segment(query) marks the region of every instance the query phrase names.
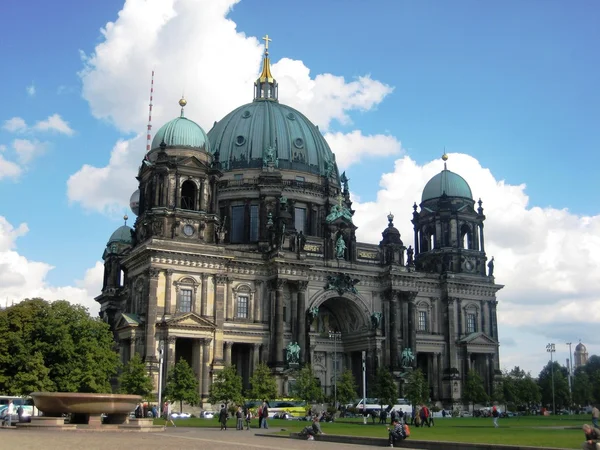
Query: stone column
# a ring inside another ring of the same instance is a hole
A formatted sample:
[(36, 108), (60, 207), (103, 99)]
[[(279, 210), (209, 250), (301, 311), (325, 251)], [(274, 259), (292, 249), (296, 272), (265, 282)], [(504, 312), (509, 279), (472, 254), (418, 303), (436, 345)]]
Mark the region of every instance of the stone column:
[(448, 353), (449, 359), (448, 363), (450, 368), (458, 368), (457, 364), (456, 345), (458, 338), (458, 333), (456, 319), (456, 298), (452, 297), (448, 297)]
[(491, 303), (491, 321), (492, 325), (491, 327), (490, 334), (493, 338), (497, 339), (498, 335), (497, 324), (497, 300), (493, 300)]
[(175, 207), (180, 209), (181, 205), (181, 175), (178, 173), (176, 176), (176, 188), (174, 197)]
[(398, 315), (398, 309), (399, 301), (398, 303), (397, 293), (391, 290), (386, 292), (389, 301), (390, 319), (390, 366), (391, 370), (397, 369), (399, 367), (398, 360), (399, 349), (398, 348), (399, 326)]
[(210, 394), (210, 348), (212, 339), (208, 338), (203, 340), (202, 347), (203, 345), (203, 356), (202, 379), (202, 398), (208, 398)]
[(172, 297), (171, 299), (172, 293), (172, 280), (173, 270), (167, 269), (165, 272), (165, 277), (166, 281), (165, 286), (165, 302), (164, 311), (163, 315), (172, 315), (171, 309)]
[[(484, 237), (484, 226), (482, 222), (479, 226), (480, 238), (480, 250), (481, 252), (485, 252)], [(484, 267), (483, 269), (484, 275), (485, 273), (485, 265), (482, 266)]]
[(146, 349), (145, 350), (145, 362), (151, 362), (153, 363), (157, 361), (156, 354), (156, 341), (155, 334), (157, 315), (157, 300), (158, 282), (159, 270), (152, 268), (148, 269), (149, 286), (148, 297), (147, 318), (145, 334)]
[[(173, 336), (169, 336), (167, 339), (166, 360), (166, 361), (165, 365), (169, 368), (170, 368), (175, 365), (176, 355), (176, 340), (177, 338)], [(168, 370), (165, 372), (168, 373)]]
[(133, 358), (136, 352), (136, 337), (135, 333), (132, 333), (130, 339), (129, 346), (130, 344), (129, 355), (129, 359)]
[(306, 362), (306, 348), (307, 344), (306, 333), (306, 322), (307, 318), (306, 307), (306, 290), (308, 285), (308, 281), (299, 281), (298, 284), (297, 315), (296, 313), (298, 323), (297, 328), (297, 334), (296, 339), (300, 347), (300, 363)]
[(204, 339), (196, 339), (196, 347), (198, 366), (197, 378), (198, 382), (198, 394), (202, 400), (202, 382), (204, 375)]
[(440, 353), (434, 353), (433, 355), (432, 362), (431, 375), (433, 387), (433, 398), (440, 399), (439, 392), (439, 378), (440, 372), (439, 367), (439, 363)]
[(287, 281), (283, 279), (274, 280), (274, 285), (276, 297), (275, 304), (275, 331), (274, 335), (275, 341), (275, 345), (274, 362), (276, 367), (283, 367), (284, 363), (283, 355), (284, 347), (283, 337), (284, 335), (284, 319), (283, 315), (284, 297), (283, 291)]
[(215, 296), (214, 315), (217, 328), (215, 335), (215, 343), (214, 350), (215, 348), (214, 361), (220, 363), (223, 359), (223, 335), (224, 311), (224, 306), (225, 292), (227, 285), (228, 276), (220, 275), (216, 275), (215, 278), (216, 282), (215, 287)]
[(257, 343), (255, 343), (254, 345), (253, 343), (252, 358), (252, 372), (256, 372), (257, 368), (260, 363), (260, 358), (259, 360), (260, 354), (260, 350), (261, 344)]
[(262, 309), (261, 304), (264, 300), (264, 291), (263, 287), (264, 283), (262, 280), (255, 280), (255, 294), (253, 298), (254, 302), (253, 306), (254, 310), (254, 323), (262, 323)]
[(265, 363), (266, 364), (268, 363), (270, 359), (270, 354), (269, 356), (270, 350), (270, 348), (268, 344), (262, 344), (262, 351), (260, 357), (261, 362)]
[(201, 276), (202, 283), (201, 290), (201, 316), (203, 317), (207, 317), (208, 299), (207, 289), (208, 279), (208, 275), (204, 273)]
[(229, 341), (225, 341), (227, 342), (224, 342), (225, 356), (225, 365), (231, 365), (232, 363), (232, 348), (233, 342)]

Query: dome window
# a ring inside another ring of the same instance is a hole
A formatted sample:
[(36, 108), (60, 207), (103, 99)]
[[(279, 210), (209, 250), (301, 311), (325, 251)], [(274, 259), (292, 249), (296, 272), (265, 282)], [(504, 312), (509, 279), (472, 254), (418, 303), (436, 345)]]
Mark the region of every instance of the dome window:
[(238, 135), (236, 138), (235, 143), (237, 146), (241, 146), (245, 144), (246, 142), (246, 140), (244, 136)]
[(303, 148), (304, 144), (304, 142), (302, 138), (296, 138), (294, 141), (294, 146), (298, 148)]
[(244, 118), (249, 118), (251, 115), (250, 111), (246, 110), (245, 110), (242, 115), (241, 117)]
[(288, 113), (286, 117), (290, 120), (295, 120), (295, 116), (294, 114), (290, 112), (291, 113)]

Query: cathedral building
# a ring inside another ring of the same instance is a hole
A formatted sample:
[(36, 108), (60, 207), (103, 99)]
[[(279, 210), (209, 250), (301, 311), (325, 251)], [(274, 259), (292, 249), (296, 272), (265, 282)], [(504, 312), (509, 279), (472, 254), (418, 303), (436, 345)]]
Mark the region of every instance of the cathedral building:
[(499, 370), (496, 292), (503, 287), (494, 283), (493, 259), (488, 263), (484, 242), (484, 214), (481, 201), (475, 202), (468, 182), (445, 167), (424, 186), (419, 205), (413, 205), (413, 241), (407, 248), (389, 214), (379, 244), (358, 242), (347, 176), (339, 173), (333, 152), (317, 127), (300, 112), (278, 101), (278, 84), (271, 72), (267, 44), (261, 73), (254, 85), (254, 100), (225, 115), (208, 133), (185, 115), (186, 100), (180, 99), (181, 115), (160, 127), (138, 171), (139, 188), (130, 201), (137, 218), (132, 229), (126, 223), (112, 234), (104, 252), (105, 273), (102, 292), (96, 299), (101, 305), (101, 317), (111, 325), (124, 363), (139, 352), (156, 382), (161, 354), (164, 360), (164, 374), (180, 357), (188, 361), (198, 377), (200, 394), (206, 402), (214, 376), (228, 364), (235, 365), (247, 388), (252, 371), (262, 361), (270, 366), (277, 379), (281, 397), (290, 395), (296, 366), (311, 364), (326, 394), (333, 394), (334, 376), (350, 368), (358, 382), (362, 377), (364, 352), (368, 384), (377, 367), (387, 366), (400, 385), (410, 368), (422, 368), (429, 385), (432, 400), (450, 404), (459, 401), (468, 370), (477, 370), (490, 393)]

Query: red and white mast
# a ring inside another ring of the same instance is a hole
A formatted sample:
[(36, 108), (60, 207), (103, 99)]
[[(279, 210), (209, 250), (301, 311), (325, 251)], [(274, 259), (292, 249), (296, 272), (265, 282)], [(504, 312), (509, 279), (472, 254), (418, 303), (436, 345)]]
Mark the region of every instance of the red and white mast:
[(147, 154), (151, 149), (151, 127), (152, 129), (151, 120), (152, 112), (153, 100), (153, 96), (154, 74), (154, 70), (152, 71), (151, 84), (150, 94), (149, 111), (149, 116), (147, 128), (147, 149), (146, 147)]

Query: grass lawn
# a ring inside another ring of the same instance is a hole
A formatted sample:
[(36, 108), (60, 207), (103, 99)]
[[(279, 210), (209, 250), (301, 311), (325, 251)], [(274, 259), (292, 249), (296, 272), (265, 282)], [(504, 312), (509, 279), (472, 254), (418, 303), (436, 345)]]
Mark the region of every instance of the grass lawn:
[[(580, 447), (584, 437), (581, 427), (583, 423), (589, 423), (589, 415), (576, 416), (547, 417), (537, 416), (499, 419), (500, 428), (494, 429), (491, 418), (443, 418), (435, 419), (435, 426), (422, 428), (411, 427), (411, 439), (462, 442), (520, 445), (575, 449)], [(339, 419), (334, 423), (322, 423), (323, 433), (331, 434), (377, 437), (387, 437), (386, 426), (369, 423), (363, 426), (362, 419)], [(268, 431), (283, 434), (299, 431), (310, 423), (303, 421), (270, 419)], [(175, 419), (177, 427), (219, 427), (218, 419), (191, 419)], [(235, 432), (235, 419), (229, 419), (228, 426)], [(163, 419), (155, 419), (156, 424), (165, 424)], [(251, 426), (256, 429), (258, 423), (255, 418)]]

